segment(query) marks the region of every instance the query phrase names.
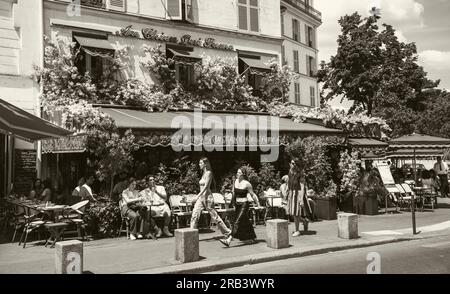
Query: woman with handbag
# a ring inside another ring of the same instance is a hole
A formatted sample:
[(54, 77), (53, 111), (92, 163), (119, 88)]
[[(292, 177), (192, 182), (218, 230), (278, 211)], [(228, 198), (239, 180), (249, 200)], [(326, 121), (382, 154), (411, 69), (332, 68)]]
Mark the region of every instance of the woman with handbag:
[(312, 215), (307, 196), (307, 187), (299, 159), (292, 159), (290, 163), (290, 169), (288, 179), (288, 214), (294, 217), (295, 229), (292, 235), (294, 237), (300, 236), (299, 225), (301, 220), (303, 222), (304, 230), (307, 231), (308, 229), (308, 218)]
[(130, 178), (128, 188), (123, 191), (121, 197), (119, 204), (121, 211), (122, 216), (130, 219), (130, 240), (142, 239), (143, 237), (155, 239), (155, 237), (149, 232), (150, 222), (152, 227), (156, 227), (155, 226), (153, 219), (149, 218), (149, 214), (146, 206), (142, 203), (144, 200), (136, 189), (136, 181), (134, 178)]
[(231, 231), (225, 224), (222, 219), (214, 208), (214, 201), (211, 189), (211, 185), (214, 180), (213, 178), (211, 164), (207, 158), (202, 158), (199, 162), (199, 167), (203, 172), (201, 180), (199, 182), (200, 188), (200, 192), (194, 200), (194, 206), (191, 219), (190, 226), (193, 229), (197, 228), (198, 222), (203, 209), (206, 209), (209, 213), (211, 217), (216, 223), (221, 232), (224, 236), (228, 237)]
[(232, 232), (228, 238), (219, 240), (221, 243), (228, 247), (233, 239), (234, 238), (244, 241), (250, 241), (250, 244), (256, 244), (256, 235), (253, 226), (250, 221), (248, 213), (250, 205), (247, 195), (250, 194), (258, 207), (260, 207), (259, 201), (257, 195), (253, 191), (252, 185), (248, 180), (247, 175), (245, 174), (243, 169), (238, 169), (236, 176), (238, 177), (233, 180), (233, 185), (232, 192), (233, 196), (232, 200), (232, 204), (235, 208), (235, 221), (233, 225)]

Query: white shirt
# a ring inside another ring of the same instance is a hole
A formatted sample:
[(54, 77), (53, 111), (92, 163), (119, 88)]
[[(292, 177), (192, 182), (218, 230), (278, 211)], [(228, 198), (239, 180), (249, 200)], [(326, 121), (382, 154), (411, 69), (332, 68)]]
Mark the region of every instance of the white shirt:
[[(149, 188), (148, 188), (146, 189), (145, 189), (140, 192), (140, 196), (144, 198), (149, 204), (153, 202), (153, 205), (162, 205), (166, 203), (165, 199), (160, 196)], [(162, 186), (158, 186), (157, 184), (156, 188), (157, 192), (161, 195), (163, 195), (167, 197), (167, 194), (164, 187)]]
[(448, 171), (448, 165), (443, 161), (440, 162), (442, 163), (436, 162), (434, 165), (434, 170), (437, 175), (446, 175)]
[(89, 192), (90, 196), (93, 196), (92, 191), (92, 189), (86, 184), (85, 184), (81, 187), (83, 187)]

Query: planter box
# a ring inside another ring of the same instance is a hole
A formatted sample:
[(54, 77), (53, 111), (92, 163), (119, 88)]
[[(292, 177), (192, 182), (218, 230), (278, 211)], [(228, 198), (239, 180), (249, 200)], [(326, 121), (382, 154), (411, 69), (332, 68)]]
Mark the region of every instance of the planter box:
[(315, 212), (316, 216), (318, 219), (327, 220), (336, 220), (337, 218), (337, 202), (336, 198), (332, 198), (330, 199), (317, 199), (316, 202)]
[(354, 201), (354, 197), (353, 195), (347, 196), (341, 195), (341, 196), (339, 199), (338, 205), (339, 211), (349, 213), (353, 213), (355, 212)]
[(357, 197), (357, 213), (361, 215), (378, 215), (378, 202), (377, 197), (369, 196), (361, 196)]

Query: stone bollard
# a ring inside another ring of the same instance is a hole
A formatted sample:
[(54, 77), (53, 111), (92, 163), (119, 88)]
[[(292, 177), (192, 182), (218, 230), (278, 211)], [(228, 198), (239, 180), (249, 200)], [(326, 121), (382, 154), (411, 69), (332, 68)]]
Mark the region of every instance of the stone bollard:
[(266, 229), (267, 237), (266, 241), (268, 247), (276, 249), (280, 249), (289, 247), (289, 245), (288, 220), (275, 219), (273, 220), (268, 220), (266, 224)]
[(71, 241), (57, 242), (55, 248), (55, 270), (56, 274), (83, 274), (83, 242), (76, 240)]
[(194, 262), (199, 260), (199, 234), (197, 229), (185, 228), (187, 229), (179, 229), (175, 230), (175, 260), (179, 261), (183, 263)]
[(339, 238), (348, 239), (354, 239), (358, 238), (358, 216), (357, 214), (345, 213), (342, 213), (338, 214), (338, 236)]

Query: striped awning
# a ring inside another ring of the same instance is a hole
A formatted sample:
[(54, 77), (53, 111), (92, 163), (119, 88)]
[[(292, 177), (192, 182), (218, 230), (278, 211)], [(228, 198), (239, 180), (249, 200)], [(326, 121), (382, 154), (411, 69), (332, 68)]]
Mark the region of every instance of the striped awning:
[(402, 148), (403, 149), (407, 148), (412, 149), (445, 149), (450, 148), (450, 139), (445, 138), (426, 135), (418, 134), (413, 134), (394, 139), (389, 142), (389, 148), (394, 149)]

